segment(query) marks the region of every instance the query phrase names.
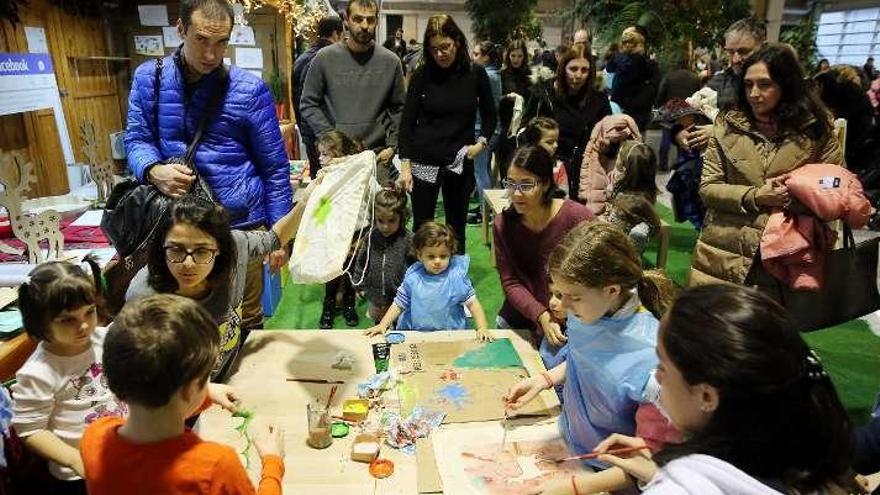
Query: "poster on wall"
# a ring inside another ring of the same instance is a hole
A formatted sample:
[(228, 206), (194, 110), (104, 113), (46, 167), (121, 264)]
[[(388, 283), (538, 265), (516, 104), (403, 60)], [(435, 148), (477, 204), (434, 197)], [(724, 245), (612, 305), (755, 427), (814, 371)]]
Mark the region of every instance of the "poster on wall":
[(136, 35), (134, 37), (135, 51), (137, 54), (151, 56), (164, 56), (164, 48), (162, 36), (142, 36)]
[(163, 42), (165, 47), (175, 48), (181, 45), (183, 41), (179, 35), (178, 30), (176, 26), (165, 26), (162, 28), (163, 32)]
[(44, 28), (40, 27), (25, 26), (25, 32), (29, 53), (49, 53), (48, 45)]
[(229, 43), (230, 45), (249, 46), (253, 46), (256, 44), (255, 39), (255, 34), (253, 30), (250, 26), (240, 25), (235, 25), (232, 30)]
[(57, 84), (50, 54), (0, 53), (0, 115), (28, 112), (43, 109), (49, 109), (53, 111), (65, 162), (69, 165), (73, 165), (75, 161)]
[(140, 23), (144, 26), (166, 26), (169, 24), (167, 6), (163, 4), (164, 5), (139, 5), (138, 8)]
[(263, 58), (262, 49), (258, 48), (242, 48), (240, 47), (235, 49), (235, 65), (243, 68), (254, 69), (263, 69)]

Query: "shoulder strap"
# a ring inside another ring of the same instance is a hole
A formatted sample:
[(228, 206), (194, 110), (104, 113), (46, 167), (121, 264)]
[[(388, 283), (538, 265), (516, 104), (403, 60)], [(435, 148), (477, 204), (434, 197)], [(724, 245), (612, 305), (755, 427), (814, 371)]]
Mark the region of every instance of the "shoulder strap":
[(192, 169), (195, 175), (199, 174), (192, 161), (196, 149), (201, 139), (209, 117), (211, 117), (219, 107), (226, 95), (229, 83), (229, 75), (227, 70), (222, 64), (219, 70), (220, 72), (209, 102), (200, 118), (198, 126), (192, 141), (189, 146), (184, 156), (184, 163), (192, 164)]
[(159, 99), (161, 84), (161, 77), (164, 57), (157, 60), (154, 78), (154, 119), (153, 123), (154, 127), (154, 134), (159, 141), (159, 125), (158, 121), (159, 117)]

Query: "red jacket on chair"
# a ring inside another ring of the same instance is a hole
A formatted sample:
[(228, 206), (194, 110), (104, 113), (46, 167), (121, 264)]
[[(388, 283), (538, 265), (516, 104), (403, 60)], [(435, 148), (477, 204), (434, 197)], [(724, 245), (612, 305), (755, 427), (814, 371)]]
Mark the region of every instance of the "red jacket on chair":
[(784, 211), (775, 212), (770, 215), (762, 237), (760, 248), (763, 265), (774, 277), (786, 282), (792, 289), (817, 291), (821, 289), (824, 276), (824, 257), (833, 247), (837, 234), (824, 223), (842, 219), (850, 228), (861, 228), (866, 224), (871, 212), (871, 206), (857, 177), (843, 167), (832, 164), (807, 164), (787, 174), (785, 182), (791, 197), (806, 206), (812, 214), (799, 215)]

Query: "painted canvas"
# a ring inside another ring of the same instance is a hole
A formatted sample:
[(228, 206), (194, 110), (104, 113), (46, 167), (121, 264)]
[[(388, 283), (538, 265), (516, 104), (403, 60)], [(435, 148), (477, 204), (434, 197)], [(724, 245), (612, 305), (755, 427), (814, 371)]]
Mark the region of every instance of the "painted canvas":
[(435, 453), (444, 491), (448, 495), (526, 495), (536, 493), (545, 482), (557, 477), (567, 477), (585, 470), (579, 463), (564, 463), (558, 465), (550, 460), (568, 456), (570, 452), (560, 437), (555, 422), (533, 426), (526, 426), (510, 432), (506, 443), (502, 444), (503, 431), (501, 425), (495, 424), (466, 429), (437, 431), (433, 438)]
[[(499, 339), (493, 342), (483, 343), (472, 341), (426, 342), (395, 346), (392, 352), (393, 368), (402, 373), (403, 379), (398, 389), (402, 414), (407, 415), (417, 405), (446, 412), (444, 423), (459, 423), (498, 420), (504, 418), (502, 396), (517, 382), (529, 376), (518, 353), (509, 339)], [(543, 415), (551, 413), (539, 396), (518, 413), (522, 415)]]
[[(443, 370), (435, 370), (416, 373), (406, 376), (398, 387), (401, 410), (405, 417), (417, 405), (446, 412), (444, 423), (456, 423), (499, 420), (504, 418), (502, 396), (517, 382), (529, 376), (524, 368), (494, 369), (462, 369), (450, 368)], [(517, 413), (524, 416), (545, 415), (551, 413), (539, 396)]]

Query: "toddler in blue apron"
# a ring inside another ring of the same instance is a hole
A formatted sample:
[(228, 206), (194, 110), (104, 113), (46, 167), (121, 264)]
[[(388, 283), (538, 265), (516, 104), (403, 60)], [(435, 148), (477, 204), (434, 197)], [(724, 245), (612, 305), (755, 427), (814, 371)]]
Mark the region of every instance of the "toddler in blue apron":
[(425, 222), (413, 236), (414, 249), (418, 261), (408, 268), (393, 302), (379, 323), (366, 331), (367, 336), (383, 334), (397, 319), (396, 330), (419, 330), (423, 331), (467, 329), (468, 325), (464, 309), (465, 305), (473, 316), (478, 338), (485, 341), (491, 340), (486, 318), (468, 275), (469, 257), (462, 255), (453, 255), (457, 250), (457, 243), (453, 230), (447, 226), (433, 222)]

